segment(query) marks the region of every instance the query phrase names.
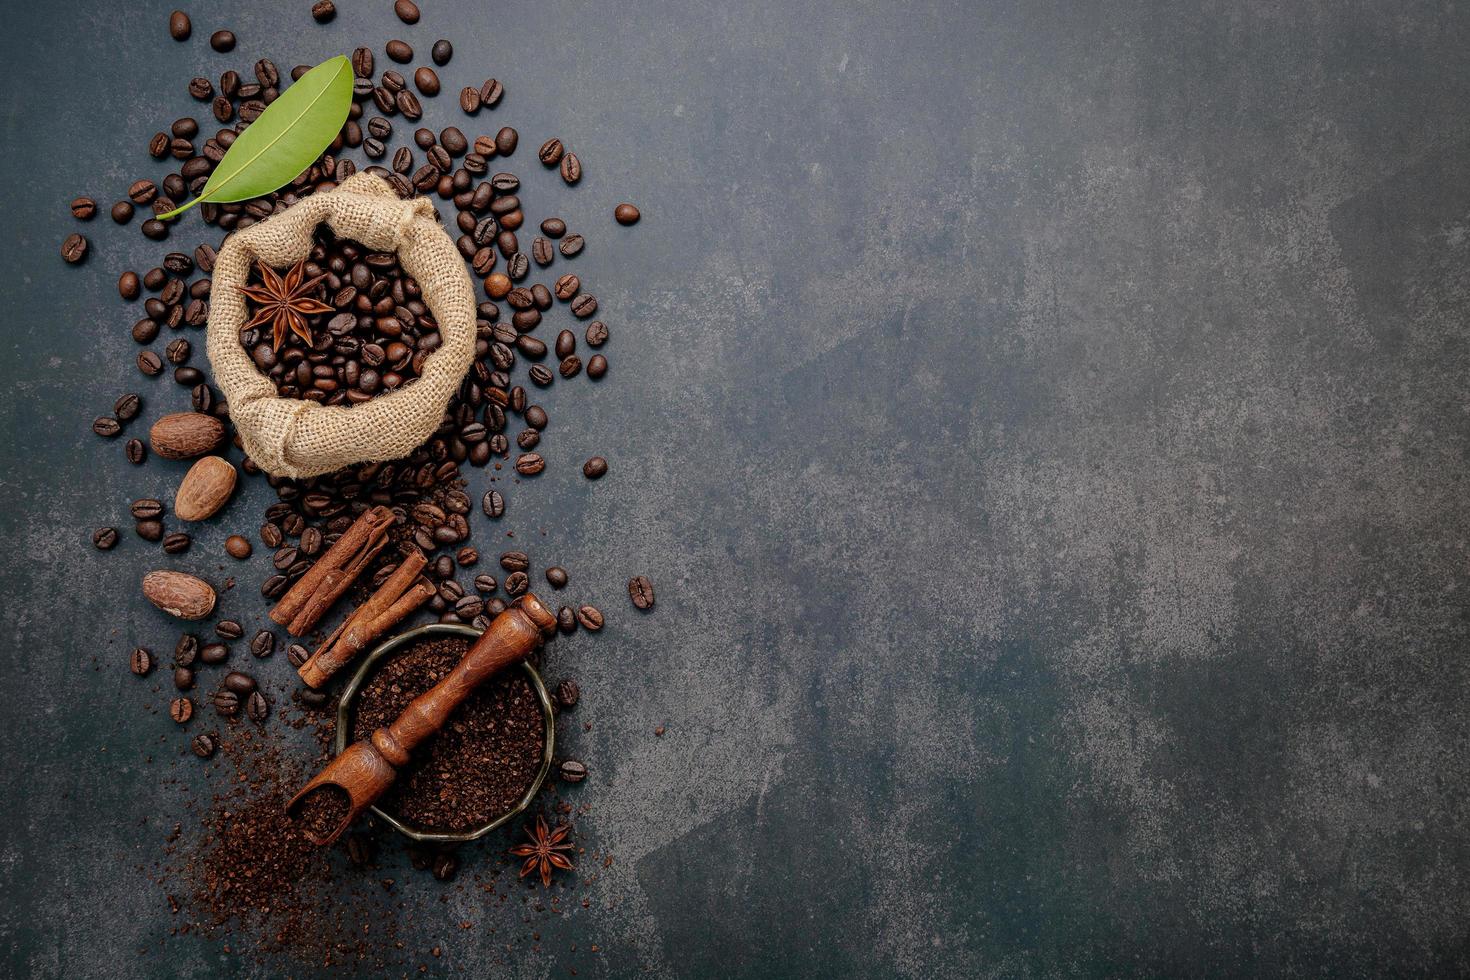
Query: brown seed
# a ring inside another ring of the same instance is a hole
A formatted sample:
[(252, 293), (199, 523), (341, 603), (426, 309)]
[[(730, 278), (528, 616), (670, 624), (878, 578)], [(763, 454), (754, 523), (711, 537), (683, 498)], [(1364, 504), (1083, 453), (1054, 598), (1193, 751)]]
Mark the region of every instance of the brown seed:
[(220, 30), (213, 33), (210, 38), (210, 45), (216, 51), (222, 53), (226, 53), (234, 49), (236, 45), (236, 37), (233, 32), (226, 30)]
[(555, 166), (560, 163), (564, 153), (563, 145), (560, 139), (553, 137), (542, 144), (538, 152), (538, 157), (543, 165), (550, 167)]
[(249, 694), (246, 704), (247, 715), (253, 722), (262, 722), (269, 716), (269, 702), (261, 691), (255, 690)]
[(393, 7), (395, 13), (402, 22), (411, 25), (417, 23), (420, 17), (420, 10), (413, 0), (395, 0)]
[(484, 286), (486, 292), (489, 297), (496, 300), (504, 299), (514, 287), (510, 278), (503, 273), (497, 272), (491, 274), (485, 279)]
[(253, 549), (251, 542), (243, 536), (237, 534), (228, 536), (225, 542), (225, 551), (230, 557), (241, 560), (251, 557)]
[(595, 632), (601, 629), (604, 621), (601, 612), (595, 607), (591, 605), (582, 605), (577, 611), (577, 619), (582, 626), (589, 631)]
[(191, 745), (192, 750), (199, 758), (208, 758), (213, 755), (217, 748), (215, 736), (207, 733), (201, 733), (192, 740)]
[(74, 199), (70, 206), (71, 212), (75, 218), (85, 221), (92, 219), (96, 211), (96, 202), (90, 197), (83, 196)]
[(182, 42), (186, 40), (191, 36), (192, 30), (191, 20), (185, 12), (178, 10), (173, 10), (169, 16), (168, 27), (170, 35), (174, 40)]
[(170, 716), (176, 723), (181, 724), (187, 723), (191, 719), (194, 709), (193, 701), (187, 697), (181, 696), (172, 700), (170, 707)]
[(629, 203), (620, 203), (615, 208), (614, 215), (616, 221), (620, 224), (627, 226), (637, 223), (641, 216), (639, 209), (635, 206)]
[(414, 55), (413, 49), (407, 42), (397, 39), (386, 42), (385, 51), (391, 60), (401, 64), (405, 64), (412, 60)]
[(559, 773), (561, 780), (570, 783), (578, 783), (586, 779), (588, 774), (587, 766), (579, 761), (573, 760), (565, 760), (560, 764)]
[(588, 377), (594, 380), (600, 379), (606, 375), (608, 364), (606, 357), (600, 354), (595, 354), (587, 362), (586, 369)]
[(579, 182), (582, 176), (582, 166), (578, 157), (573, 153), (568, 152), (562, 158), (560, 164), (560, 171), (562, 178), (567, 185), (574, 185)]
[(130, 657), (130, 669), (135, 675), (145, 676), (151, 672), (153, 665), (153, 659), (150, 651), (142, 647), (133, 648)]
[(564, 588), (569, 582), (569, 577), (565, 569), (559, 566), (552, 566), (547, 568), (544, 574), (547, 581), (553, 588), (560, 589)]
[[(580, 698), (580, 690), (576, 680), (566, 679), (559, 684), (556, 690), (556, 701), (563, 710), (570, 710), (576, 707)], [(591, 609), (591, 606), (584, 606), (583, 609)]]
[(84, 260), (88, 251), (89, 243), (85, 237), (75, 232), (65, 237), (61, 247), (61, 255), (68, 264), (77, 264)]
[(497, 132), (495, 139), (495, 147), (499, 155), (506, 156), (512, 155), (518, 144), (518, 133), (513, 127), (504, 127)]
[(422, 94), (429, 97), (437, 96), (441, 89), (441, 84), (436, 72), (428, 66), (420, 66), (414, 73), (414, 83)]
[(655, 603), (653, 583), (645, 576), (639, 575), (630, 579), (628, 583), (628, 593), (635, 607), (645, 611), (651, 609)]
[(598, 456), (590, 457), (584, 464), (583, 469), (584, 476), (588, 479), (594, 480), (599, 479), (605, 475), (608, 471), (608, 462), (604, 457)]
[(145, 575), (142, 584), (143, 593), (156, 607), (178, 618), (193, 620), (204, 619), (214, 610), (216, 594), (212, 586), (200, 579), (184, 573), (170, 570), (156, 570)]
[(336, 16), (336, 8), (332, 0), (318, 0), (313, 5), (311, 9), (311, 14), (314, 20), (320, 23), (328, 23)]
[(112, 527), (100, 527), (93, 531), (92, 539), (94, 546), (99, 550), (110, 550), (117, 544), (119, 537), (117, 529)]

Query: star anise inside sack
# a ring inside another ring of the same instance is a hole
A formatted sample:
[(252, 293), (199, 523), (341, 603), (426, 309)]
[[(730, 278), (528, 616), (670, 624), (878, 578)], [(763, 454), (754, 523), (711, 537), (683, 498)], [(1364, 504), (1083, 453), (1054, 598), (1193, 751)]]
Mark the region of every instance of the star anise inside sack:
[(244, 329), (249, 329), (271, 322), (273, 327), (273, 348), (278, 350), (284, 341), (288, 329), (309, 346), (312, 341), (312, 333), (305, 319), (307, 315), (333, 312), (333, 308), (310, 295), (323, 280), (325, 275), (305, 281), (305, 258), (295, 264), (282, 278), (266, 263), (256, 262), (262, 286), (240, 286), (239, 291), (257, 304), (256, 312)]
[(570, 825), (563, 824), (550, 831), (543, 816), (538, 815), (535, 827), (527, 826), (526, 831), (531, 843), (518, 845), (510, 850), (511, 855), (527, 858), (519, 877), (523, 877), (535, 870), (539, 872), (543, 886), (549, 887), (554, 868), (572, 871), (573, 865), (563, 852), (571, 853), (573, 846), (566, 838), (571, 830)]

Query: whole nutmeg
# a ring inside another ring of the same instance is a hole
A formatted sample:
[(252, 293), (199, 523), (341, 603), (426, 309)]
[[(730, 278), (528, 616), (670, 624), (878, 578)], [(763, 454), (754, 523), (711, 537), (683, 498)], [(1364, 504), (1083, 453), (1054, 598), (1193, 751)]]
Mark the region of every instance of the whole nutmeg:
[(225, 438), (225, 426), (218, 418), (198, 412), (183, 412), (166, 415), (157, 420), (150, 429), (149, 440), (154, 452), (166, 459), (179, 460), (189, 459), (211, 453), (221, 445)]
[(182, 520), (194, 521), (205, 520), (217, 513), (227, 503), (235, 488), (238, 476), (235, 467), (228, 461), (218, 456), (205, 456), (195, 462), (184, 477), (176, 493), (173, 512)]
[(171, 570), (156, 570), (145, 574), (142, 583), (142, 591), (149, 601), (164, 612), (179, 618), (189, 620), (199, 620), (208, 617), (213, 610), (216, 602), (216, 591), (206, 582), (194, 576)]

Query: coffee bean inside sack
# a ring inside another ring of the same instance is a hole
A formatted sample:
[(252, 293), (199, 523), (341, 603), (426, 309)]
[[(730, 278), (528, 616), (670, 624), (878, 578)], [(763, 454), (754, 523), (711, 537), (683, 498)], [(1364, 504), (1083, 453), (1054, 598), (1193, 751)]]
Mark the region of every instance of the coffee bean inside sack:
[(326, 226), (318, 226), (314, 245), (307, 259), (282, 274), (256, 263), (246, 299), (251, 325), (241, 331), (240, 341), (260, 371), (270, 377), (283, 397), (301, 398), (329, 405), (352, 404), (407, 386), (420, 375), (423, 362), (440, 344), (439, 330), (422, 298), (419, 284), (404, 272), (395, 254), (370, 251), (355, 242), (336, 239)]

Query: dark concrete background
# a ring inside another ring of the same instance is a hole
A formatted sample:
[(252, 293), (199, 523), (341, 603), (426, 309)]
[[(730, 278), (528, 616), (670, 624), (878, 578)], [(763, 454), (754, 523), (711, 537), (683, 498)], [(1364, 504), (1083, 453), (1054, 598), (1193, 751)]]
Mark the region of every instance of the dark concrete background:
[[(164, 173), (142, 151), (148, 134), (194, 106), (184, 81), (271, 55), (283, 68), (403, 35), (420, 51), (447, 35), (458, 51), (431, 119), (448, 124), (459, 86), (495, 74), (510, 92), (491, 123), (517, 125), (531, 213), (559, 210), (592, 241), (576, 269), (599, 297), (614, 334), (608, 380), (555, 388), (549, 473), (512, 495), (512, 527), (610, 612), (605, 634), (562, 641), (548, 659), (588, 691), (567, 746), (592, 766), (578, 835), (615, 858), (572, 916), (534, 916), (538, 953), (517, 907), (438, 902), (435, 883), (396, 868), (415, 918), (404, 934), (412, 958), (442, 943), (441, 968), (520, 975), (959, 976), (1454, 973), (1470, 969), (1466, 778), (1467, 346), (1470, 240), (1467, 11), (1428, 3), (865, 3), (579, 4), (429, 0), (415, 29), (392, 20), (389, 0), (345, 0), (332, 28), (312, 24), (308, 3), (191, 3), (196, 38), (179, 46), (165, 34), (166, 2), (6, 4), (3, 177), (6, 205), (0, 533), (9, 559), (0, 611), (1, 959), (13, 976), (191, 976), (301, 972), (290, 962), (255, 963), (204, 940), (164, 938), (174, 919), (149, 875), (167, 828), (212, 786), (164, 714), (166, 682), (125, 673), (133, 643), (169, 649), (176, 629), (135, 597), (138, 573), (158, 557), (135, 538), (103, 556), (86, 539), (144, 492), (169, 493), (180, 466), (129, 467), (87, 427), (123, 390), (143, 390), (147, 421), (185, 401), (170, 382), (139, 380), (115, 275), (156, 263), (160, 248), (102, 218), (87, 228), (95, 253), (75, 270), (56, 255), (76, 192), (114, 201), (133, 177)], [(257, 522), (267, 490), (254, 482), (178, 565), (219, 578), (218, 541)], [(534, 164), (534, 147), (555, 133), (583, 154), (588, 178), (572, 193)], [(261, 552), (223, 609), (258, 624)], [(658, 583), (657, 612), (638, 618), (620, 591), (635, 571)], [(612, 459), (612, 476), (589, 487), (574, 466), (596, 450)], [(608, 213), (625, 198), (644, 207), (641, 226), (618, 230)], [(236, 55), (214, 55), (204, 40), (219, 25), (239, 32)], [(265, 670), (284, 692), (289, 669), (280, 655)]]

